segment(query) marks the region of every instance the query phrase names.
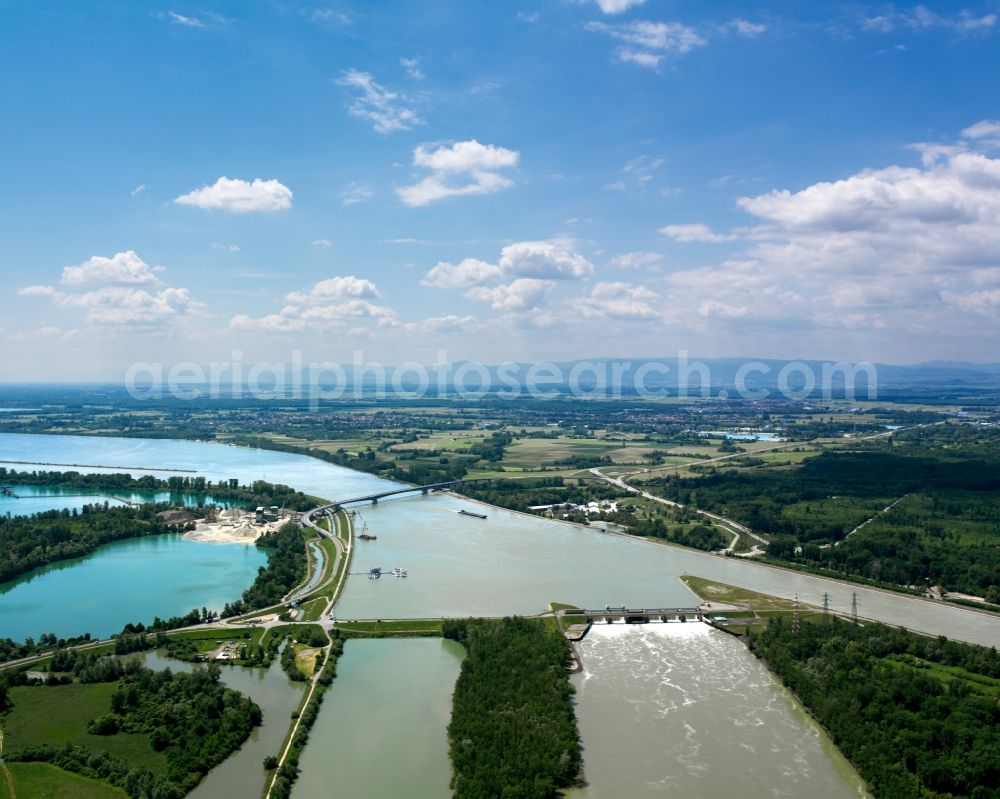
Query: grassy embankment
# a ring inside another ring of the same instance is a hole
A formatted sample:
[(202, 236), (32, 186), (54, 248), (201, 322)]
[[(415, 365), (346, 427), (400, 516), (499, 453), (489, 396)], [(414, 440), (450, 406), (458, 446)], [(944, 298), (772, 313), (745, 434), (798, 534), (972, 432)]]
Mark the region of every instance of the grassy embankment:
[[(730, 620), (725, 629), (730, 632), (744, 634), (749, 630), (759, 631), (765, 628), (770, 618), (777, 616), (789, 616), (796, 608), (795, 602), (696, 576), (684, 575), (680, 578), (689, 589), (705, 602), (735, 606), (733, 610), (720, 608), (714, 615), (723, 615)], [(801, 622), (813, 622), (821, 620), (823, 615), (813, 607), (802, 603), (797, 603)]]
[(442, 620), (391, 620), (383, 621), (344, 622), (336, 625), (345, 638), (353, 637), (420, 636), (442, 636)]

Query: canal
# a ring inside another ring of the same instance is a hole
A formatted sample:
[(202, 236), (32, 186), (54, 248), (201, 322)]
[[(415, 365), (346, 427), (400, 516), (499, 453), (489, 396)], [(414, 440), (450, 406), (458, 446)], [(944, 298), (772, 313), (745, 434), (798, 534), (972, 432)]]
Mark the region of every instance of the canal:
[(330, 794), (333, 785), (338, 795), (378, 799), (450, 797), (450, 769), (446, 732), (451, 712), (451, 696), (465, 650), (458, 644), (441, 638), (413, 639), (348, 640), (338, 664), (338, 675), (327, 693), (299, 764), (302, 772), (293, 790), (293, 799), (309, 799)]

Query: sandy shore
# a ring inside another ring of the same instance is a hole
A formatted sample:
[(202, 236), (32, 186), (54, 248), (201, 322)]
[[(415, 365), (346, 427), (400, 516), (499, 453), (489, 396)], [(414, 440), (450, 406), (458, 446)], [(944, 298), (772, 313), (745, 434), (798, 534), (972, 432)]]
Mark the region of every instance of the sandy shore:
[(195, 530), (183, 534), (184, 539), (203, 542), (224, 543), (240, 543), (247, 544), (254, 543), (262, 534), (268, 530), (269, 526), (257, 526), (249, 523), (237, 526), (224, 526), (214, 523), (199, 523)]

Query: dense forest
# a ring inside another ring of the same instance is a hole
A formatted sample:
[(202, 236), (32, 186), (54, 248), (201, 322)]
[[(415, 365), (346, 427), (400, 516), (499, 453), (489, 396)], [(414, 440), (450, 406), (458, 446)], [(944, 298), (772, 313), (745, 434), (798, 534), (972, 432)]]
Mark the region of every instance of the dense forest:
[(305, 540), (299, 525), (292, 523), (286, 523), (276, 531), (262, 535), (255, 544), (268, 551), (268, 566), (260, 568), (253, 584), (243, 592), (242, 599), (226, 604), (222, 616), (227, 617), (278, 604), (285, 595), (305, 578), (307, 567), (307, 558)]
[(28, 516), (0, 516), (0, 583), (36, 568), (56, 561), (88, 555), (102, 544), (134, 537), (163, 534), (177, 530), (160, 521), (156, 514), (164, 507), (155, 505), (112, 507), (105, 505), (86, 505), (80, 510), (51, 510)]
[(719, 512), (773, 538), (767, 554), (772, 558), (828, 569), (842, 574), (903, 585), (936, 585), (1000, 602), (1000, 431), (963, 425), (946, 425), (900, 433), (896, 442), (871, 442), (850, 451), (830, 451), (804, 461), (799, 468), (761, 468), (743, 471), (722, 471), (696, 478), (667, 477), (655, 482), (656, 490), (668, 499)]
[(274, 484), (259, 480), (247, 485), (240, 485), (237, 479), (213, 481), (203, 477), (173, 476), (163, 479), (148, 475), (135, 478), (128, 474), (63, 472), (55, 471), (18, 471), (0, 467), (0, 486), (36, 485), (69, 488), (123, 492), (165, 492), (201, 497), (210, 496), (213, 501), (231, 502), (245, 506), (274, 505), (300, 511), (308, 510), (315, 504), (310, 497), (285, 485)]
[(994, 799), (1000, 796), (1000, 658), (996, 650), (925, 637), (877, 624), (858, 626), (832, 619), (826, 624), (803, 624), (797, 633), (786, 619), (774, 618), (764, 632), (751, 635), (749, 645), (801, 700), (831, 735), (835, 743), (853, 763), (879, 799)]
[(450, 754), (453, 767), (452, 786), (456, 799), (545, 799), (578, 782), (581, 765), (581, 748), (572, 701), (573, 690), (569, 681), (567, 641), (557, 632), (548, 630), (537, 621), (516, 617), (499, 620), (444, 621), (444, 636), (462, 642), (468, 651), (454, 690), (452, 717), (448, 730)]
[(11, 752), (6, 756), (11, 760), (48, 762), (74, 772), (104, 780), (125, 790), (129, 796), (144, 799), (179, 799), (188, 793), (208, 771), (238, 749), (261, 720), (261, 709), (250, 700), (219, 683), (220, 670), (216, 665), (190, 673), (153, 672), (134, 663), (106, 670), (107, 679), (118, 679), (117, 689), (112, 696), (110, 712), (91, 721), (87, 731), (95, 735), (114, 735), (120, 732), (148, 734), (151, 747), (166, 754), (166, 775), (158, 776), (143, 768), (132, 768), (103, 754), (79, 747), (37, 746)]

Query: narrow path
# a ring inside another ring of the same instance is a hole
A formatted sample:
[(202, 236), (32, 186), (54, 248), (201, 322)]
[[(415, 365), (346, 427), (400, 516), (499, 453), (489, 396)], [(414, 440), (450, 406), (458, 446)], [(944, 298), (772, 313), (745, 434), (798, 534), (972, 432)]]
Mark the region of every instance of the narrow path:
[[(663, 498), (626, 483), (623, 478), (614, 478), (604, 474), (598, 467), (587, 470), (593, 475), (609, 482), (617, 487), (646, 499), (677, 509), (685, 509), (689, 507), (677, 502)], [(727, 528), (728, 532), (746, 536), (765, 546), (769, 543), (765, 538), (754, 532), (744, 525), (726, 517), (701, 509), (692, 509), (695, 513), (710, 519)], [(737, 453), (743, 456), (747, 453)]]
[(16, 793), (13, 780), (5, 761), (3, 758), (3, 751), (4, 735), (2, 729), (0, 729), (0, 769), (2, 769), (8, 788), (11, 799), (16, 799)]
[(332, 641), (327, 634), (328, 643), (322, 664), (318, 664), (314, 669), (314, 673), (310, 683), (310, 687), (304, 700), (301, 704), (297, 715), (268, 786), (264, 799), (270, 799), (272, 791), (278, 775), (287, 758), (298, 730), (301, 723), (303, 712), (309, 705), (319, 684), (319, 679), (329, 659), (332, 649)]
[[(864, 521), (853, 529), (845, 536), (845, 540), (853, 535), (869, 524), (890, 511), (900, 502), (910, 494), (904, 494), (887, 506), (868, 519)], [(842, 541), (837, 541), (834, 545), (838, 546)]]

